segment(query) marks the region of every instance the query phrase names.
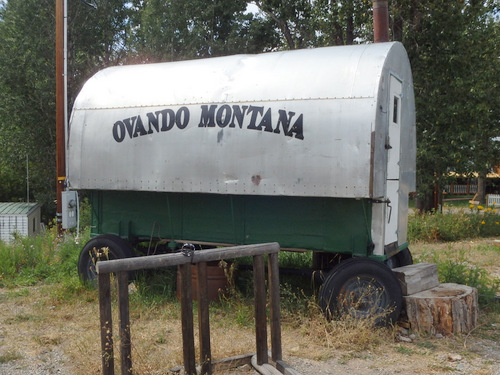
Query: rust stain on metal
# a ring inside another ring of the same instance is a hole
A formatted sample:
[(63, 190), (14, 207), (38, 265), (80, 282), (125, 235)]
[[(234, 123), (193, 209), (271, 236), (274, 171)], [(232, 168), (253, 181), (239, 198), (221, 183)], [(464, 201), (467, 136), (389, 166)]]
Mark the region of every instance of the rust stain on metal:
[(262, 179), (260, 175), (253, 175), (251, 178), (253, 184), (257, 186), (260, 184), (261, 180)]

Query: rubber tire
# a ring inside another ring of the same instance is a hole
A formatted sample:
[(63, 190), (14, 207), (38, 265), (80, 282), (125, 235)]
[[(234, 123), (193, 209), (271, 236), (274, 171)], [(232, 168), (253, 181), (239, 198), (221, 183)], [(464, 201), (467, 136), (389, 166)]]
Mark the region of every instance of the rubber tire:
[[(403, 302), (401, 287), (393, 272), (382, 262), (367, 258), (351, 258), (339, 264), (328, 274), (319, 292), (319, 304), (325, 313), (328, 319), (337, 318), (349, 315), (356, 319), (373, 319), (375, 324), (382, 326), (395, 323), (399, 317)], [(369, 293), (370, 289), (374, 293)]]
[(395, 255), (398, 257), (400, 264), (400, 266), (405, 266), (414, 264), (413, 263), (413, 259), (410, 251), (409, 248), (405, 248), (397, 254)]
[[(103, 248), (109, 248), (106, 259), (107, 260), (129, 258), (135, 256), (131, 245), (126, 241), (115, 235), (107, 234), (103, 234), (95, 237), (88, 241), (80, 252), (78, 263), (78, 272), (81, 280), (85, 283), (95, 286), (97, 285), (97, 276), (95, 268), (95, 263), (98, 261), (106, 261), (99, 258), (95, 254), (94, 249), (99, 250)], [(133, 273), (130, 273), (129, 280), (133, 279)]]
[(413, 259), (410, 251), (409, 248), (405, 248), (390, 258), (385, 261), (386, 265), (390, 268), (392, 269), (394, 268), (401, 267), (413, 264)]

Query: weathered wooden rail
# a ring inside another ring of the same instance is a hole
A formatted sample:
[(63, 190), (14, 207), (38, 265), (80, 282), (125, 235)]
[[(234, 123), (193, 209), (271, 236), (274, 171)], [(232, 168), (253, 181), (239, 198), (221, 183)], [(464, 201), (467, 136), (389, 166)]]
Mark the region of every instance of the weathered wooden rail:
[[(198, 312), (201, 374), (212, 374), (213, 369), (210, 342), (208, 287), (206, 280), (206, 270), (207, 262), (249, 256), (253, 256), (256, 336), (256, 353), (254, 360), (257, 366), (265, 366), (267, 373), (277, 370), (283, 374), (297, 373), (285, 364), (282, 359), (279, 288), (278, 243), (268, 243), (194, 251), (186, 251), (179, 253), (105, 261), (95, 264), (98, 275), (101, 333), (101, 346), (103, 375), (114, 375), (114, 359), (111, 300), (110, 274), (115, 272), (117, 282), (121, 371), (122, 375), (132, 374), (131, 340), (128, 292), (128, 276), (130, 271), (178, 266), (180, 271), (183, 356), (185, 374), (196, 374), (196, 364), (194, 342), (191, 273), (191, 264), (198, 266)], [(270, 369), (267, 338), (265, 267), (265, 255), (268, 255), (268, 272), (270, 307), (271, 358), (276, 368)]]

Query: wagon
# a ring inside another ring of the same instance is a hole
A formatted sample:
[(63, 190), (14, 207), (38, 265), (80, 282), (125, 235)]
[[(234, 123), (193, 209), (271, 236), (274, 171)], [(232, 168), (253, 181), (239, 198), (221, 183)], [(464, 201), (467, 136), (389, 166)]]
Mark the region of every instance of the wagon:
[(86, 191), (92, 206), (92, 238), (81, 251), (78, 268), (83, 280), (94, 279), (94, 261), (104, 258), (121, 258), (175, 250), (185, 243), (195, 244), (196, 248), (276, 242), (285, 250), (313, 251), (313, 268), (325, 274), (318, 301), (329, 315), (349, 310), (361, 316), (383, 313), (391, 321), (397, 317), (401, 304), (401, 290), (389, 267), (412, 263), (407, 241), (408, 194), (415, 190), (415, 114), (412, 75), (407, 55), (401, 43), (393, 42), (232, 56), (177, 62), (111, 67), (98, 72), (83, 87), (75, 102), (71, 117), (67, 157), (67, 190)]

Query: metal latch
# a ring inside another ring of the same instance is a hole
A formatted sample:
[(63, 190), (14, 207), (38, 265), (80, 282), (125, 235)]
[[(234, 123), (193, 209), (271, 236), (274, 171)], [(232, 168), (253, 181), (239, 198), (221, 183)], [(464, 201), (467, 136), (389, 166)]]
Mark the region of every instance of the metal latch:
[(383, 200), (375, 199), (371, 199), (369, 200), (373, 203), (382, 203), (386, 204), (389, 209), (388, 221), (386, 222), (390, 223), (390, 221), (392, 214), (392, 206), (389, 204), (391, 203), (390, 199)]

